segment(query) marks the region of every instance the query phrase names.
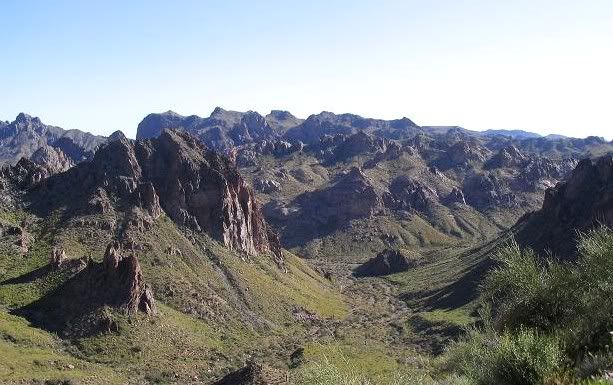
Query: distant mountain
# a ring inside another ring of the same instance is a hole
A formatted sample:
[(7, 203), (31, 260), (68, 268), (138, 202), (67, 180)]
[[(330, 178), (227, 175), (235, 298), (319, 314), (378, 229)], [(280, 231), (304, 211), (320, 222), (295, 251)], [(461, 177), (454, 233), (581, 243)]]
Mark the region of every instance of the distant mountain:
[(139, 125), (137, 131), (137, 139), (155, 137), (165, 128), (179, 128), (187, 131), (196, 136), (207, 145), (215, 149), (228, 150), (233, 147), (264, 140), (269, 140), (282, 138), (291, 141), (300, 141), (307, 144), (318, 142), (322, 135), (350, 134), (361, 131), (392, 139), (408, 138), (422, 131), (417, 125), (407, 118), (388, 121), (384, 120), (363, 118), (357, 115), (347, 114), (338, 115), (330, 112), (323, 112), (319, 114), (310, 116), (305, 120), (297, 118), (287, 111), (274, 110), (265, 117), (254, 111), (243, 112), (229, 111), (217, 107), (208, 118), (203, 118), (193, 115), (185, 117), (172, 111), (158, 114), (149, 114)]
[(540, 138), (542, 136), (539, 134), (522, 130), (511, 130), (489, 129), (482, 132), (483, 135), (490, 136), (494, 136), (498, 135), (509, 136), (513, 138), (520, 139), (536, 138)]
[(406, 139), (424, 131), (421, 128), (408, 118), (404, 118), (393, 120), (387, 120), (364, 118), (360, 116), (352, 114), (336, 114), (329, 112), (322, 112), (322, 113), (310, 116), (298, 126), (288, 129), (283, 136), (285, 139), (301, 141), (306, 144), (313, 144), (318, 142), (323, 135), (335, 135), (342, 134), (347, 135), (362, 132), (374, 135), (378, 137), (390, 139)]
[[(156, 138), (163, 129), (172, 128), (182, 129), (197, 137), (211, 148), (221, 150), (228, 150), (235, 146), (260, 140), (276, 138), (280, 135), (274, 130), (266, 119), (256, 112), (250, 111), (244, 113), (232, 111), (227, 111), (217, 107), (207, 119), (194, 115), (186, 117), (171, 111), (159, 114), (149, 114), (137, 127), (137, 139)], [(288, 116), (285, 120), (277, 118), (271, 121), (278, 127), (282, 127), (282, 122), (289, 120), (291, 125), (295, 120)]]
[(65, 130), (59, 127), (44, 124), (39, 118), (20, 113), (13, 122), (0, 122), (0, 164), (16, 164), (22, 157), (29, 158), (39, 149), (49, 146), (62, 151), (75, 163), (92, 157), (97, 147), (106, 141), (104, 137), (77, 130)]
[[(216, 108), (208, 118), (179, 115), (173, 112), (148, 115), (138, 127), (138, 138), (156, 137), (163, 128), (175, 127), (193, 134), (207, 145), (230, 155), (258, 193), (268, 220), (278, 231), (285, 246), (302, 255), (336, 258), (340, 255), (350, 256), (358, 262), (383, 250), (407, 246), (416, 248), (486, 239), (512, 226), (520, 216), (541, 206), (545, 189), (561, 181), (581, 158), (598, 156), (613, 151), (613, 146), (600, 138), (548, 138), (520, 130), (473, 131), (457, 126), (419, 126), (407, 118), (392, 120), (371, 119), (352, 114), (319, 113), (302, 120), (285, 111), (272, 111), (267, 117), (252, 111), (242, 113)], [(411, 225), (399, 225), (407, 220)]]
[(300, 142), (307, 145), (318, 143), (323, 136), (348, 135), (362, 132), (381, 138), (396, 140), (408, 140), (420, 134), (459, 140), (471, 137), (488, 139), (500, 143), (500, 148), (509, 145), (515, 145), (523, 150), (549, 156), (596, 156), (605, 154), (612, 145), (601, 138), (591, 137), (580, 139), (557, 135), (542, 136), (536, 133), (520, 130), (507, 130), (493, 129), (482, 131), (469, 130), (459, 126), (419, 126), (406, 117), (399, 119), (389, 120), (366, 118), (353, 114), (337, 114), (326, 111), (311, 115), (306, 119), (297, 118), (288, 111), (274, 110), (265, 117), (254, 111), (241, 112), (231, 111), (216, 107), (209, 117), (200, 117), (196, 115), (184, 116), (171, 111), (148, 114), (137, 127), (137, 138), (149, 138), (158, 136), (164, 128), (177, 128), (190, 132), (211, 148), (226, 151), (245, 145), (263, 141), (282, 140), (292, 143)]

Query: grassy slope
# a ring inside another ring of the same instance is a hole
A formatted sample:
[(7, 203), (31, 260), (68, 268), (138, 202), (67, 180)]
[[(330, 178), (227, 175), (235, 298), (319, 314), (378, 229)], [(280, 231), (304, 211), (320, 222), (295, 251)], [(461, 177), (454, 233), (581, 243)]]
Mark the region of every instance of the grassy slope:
[(0, 310), (0, 371), (0, 383), (5, 384), (18, 383), (31, 380), (50, 380), (77, 379), (84, 384), (119, 384), (124, 382), (125, 378), (109, 368), (79, 359), (69, 354), (63, 342), (53, 335), (32, 327), (24, 320)]
[[(168, 218), (162, 216), (150, 232), (130, 234), (142, 247), (138, 254), (146, 281), (152, 285), (159, 307), (159, 315), (152, 317), (139, 316), (128, 318), (120, 314), (112, 314), (119, 326), (119, 332), (74, 340), (62, 352), (55, 348), (62, 344), (50, 334), (29, 327), (23, 319), (3, 313), (0, 319), (0, 330), (13, 330), (16, 325), (36, 333), (44, 343), (22, 345), (3, 339), (2, 349), (11, 360), (7, 369), (0, 371), (0, 382), (42, 378), (62, 378), (63, 373), (45, 365), (31, 373), (26, 368), (40, 357), (49, 357), (48, 361), (74, 362), (75, 370), (65, 375), (69, 378), (81, 378), (80, 368), (91, 368), (91, 383), (110, 383), (103, 380), (96, 382), (96, 370), (107, 371), (117, 378), (127, 377), (151, 381), (207, 379), (220, 374), (229, 368), (241, 365), (248, 356), (254, 355), (285, 363), (288, 354), (286, 340), (300, 340), (307, 330), (291, 315), (294, 309), (303, 308), (323, 318), (343, 318), (347, 312), (347, 306), (343, 298), (329, 282), (317, 274), (300, 259), (287, 253), (287, 274), (279, 270), (270, 257), (263, 255), (247, 259), (229, 251), (206, 236), (198, 235), (188, 238), (176, 228)], [(27, 254), (21, 255), (14, 245), (15, 237), (5, 236), (0, 239), (0, 304), (10, 310), (29, 304), (59, 286), (68, 277), (66, 272), (47, 272), (45, 268), (53, 243), (61, 243), (70, 259), (90, 255), (99, 261), (110, 235), (98, 227), (104, 218), (88, 217), (58, 225), (58, 214), (45, 220), (33, 221), (30, 231), (34, 239)], [(18, 374), (9, 367), (24, 368)], [(169, 245), (180, 252), (170, 253)]]

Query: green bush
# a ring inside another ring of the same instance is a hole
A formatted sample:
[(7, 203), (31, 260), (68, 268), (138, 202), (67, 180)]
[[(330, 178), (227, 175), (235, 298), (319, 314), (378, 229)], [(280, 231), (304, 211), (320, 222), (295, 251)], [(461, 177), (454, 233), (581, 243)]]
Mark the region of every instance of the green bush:
[(558, 370), (563, 360), (563, 354), (556, 339), (539, 333), (531, 329), (522, 329), (515, 333), (504, 333), (500, 335), (492, 330), (486, 332), (475, 330), (469, 333), (465, 339), (455, 344), (448, 352), (448, 363), (452, 369), (471, 380), (474, 385), (488, 385), (492, 384), (509, 385), (526, 385), (541, 384)]
[[(606, 228), (600, 228), (580, 236), (577, 259), (574, 263), (542, 259), (530, 250), (521, 250), (515, 242), (499, 250), (493, 258), (499, 265), (485, 278), (482, 290), (482, 303), (485, 310), (482, 329), (471, 329), (463, 339), (451, 347), (447, 355), (447, 364), (451, 370), (466, 376), (476, 384), (542, 384), (554, 374), (564, 373), (564, 379), (570, 375), (576, 379), (602, 375), (604, 371), (613, 369), (613, 357), (609, 349), (612, 341), (610, 333), (613, 329), (613, 232)], [(567, 380), (552, 380), (551, 383), (574, 383)]]
[(423, 371), (419, 370), (398, 372), (390, 378), (382, 379), (374, 379), (364, 373), (362, 369), (358, 367), (350, 365), (341, 367), (331, 362), (325, 357), (322, 361), (307, 363), (298, 370), (292, 374), (291, 385), (434, 385), (434, 381)]

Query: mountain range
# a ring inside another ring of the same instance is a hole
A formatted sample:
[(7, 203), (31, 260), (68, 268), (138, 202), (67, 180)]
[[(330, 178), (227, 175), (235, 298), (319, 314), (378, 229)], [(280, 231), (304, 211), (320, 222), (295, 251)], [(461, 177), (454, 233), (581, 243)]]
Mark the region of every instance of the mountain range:
[(461, 329), (478, 321), (478, 288), (486, 274), (497, 265), (491, 254), (511, 239), (541, 256), (571, 261), (580, 253), (577, 232), (613, 224), (613, 143), (594, 136), (583, 139), (540, 135), (518, 130), (469, 131), (460, 127), (419, 126), (409, 119), (383, 120), (326, 112), (300, 119), (283, 110), (266, 115), (217, 109), (207, 118), (180, 115), (171, 111), (146, 116), (138, 126), (136, 141), (116, 131), (109, 138), (47, 125), (23, 113), (12, 122), (0, 122), (0, 307), (0, 353), (11, 361), (0, 365), (0, 381), (7, 383), (161, 384), (166, 383), (211, 384), (309, 384), (308, 374), (331, 361), (340, 366), (349, 359), (382, 383), (391, 383), (393, 375), (431, 376), (428, 362), (460, 334)]

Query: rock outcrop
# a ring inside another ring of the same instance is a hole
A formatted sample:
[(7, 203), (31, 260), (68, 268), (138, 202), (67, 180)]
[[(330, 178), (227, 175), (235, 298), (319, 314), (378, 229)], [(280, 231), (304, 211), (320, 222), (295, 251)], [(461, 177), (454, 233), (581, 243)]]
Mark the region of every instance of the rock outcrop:
[[(152, 290), (145, 282), (139, 261), (134, 251), (128, 249), (130, 242), (113, 241), (108, 245), (102, 262), (98, 263), (84, 257), (83, 263), (71, 264), (70, 270), (72, 277), (56, 290), (38, 300), (14, 312), (29, 319), (36, 325), (59, 333), (64, 336), (80, 336), (96, 334), (108, 330), (109, 318), (101, 315), (100, 310), (104, 307), (109, 307), (128, 315), (139, 313), (152, 315), (157, 312)], [(65, 257), (63, 250), (55, 248), (52, 255), (52, 265), (61, 266)]]
[(254, 188), (258, 191), (260, 191), (266, 193), (270, 193), (277, 192), (281, 190), (281, 184), (278, 182), (274, 180), (270, 179), (256, 179), (254, 182)]
[(341, 176), (337, 182), (329, 188), (303, 194), (297, 200), (303, 212), (326, 223), (340, 225), (352, 219), (363, 218), (367, 218), (381, 211), (383, 207), (383, 201), (381, 195), (374, 187), (368, 178), (360, 168), (354, 167)]
[(138, 312), (142, 312), (146, 314), (153, 314), (157, 312), (151, 288), (145, 283), (139, 262), (133, 251), (124, 250), (120, 242), (113, 242), (107, 246), (103, 260), (99, 287), (91, 290), (98, 291), (99, 301), (104, 304), (117, 308), (123, 311), (127, 314), (135, 314)]
[(527, 162), (528, 158), (513, 145), (511, 145), (504, 148), (500, 149), (498, 153), (491, 158), (486, 162), (486, 167), (488, 168), (519, 167), (523, 165)]
[(524, 245), (529, 246), (541, 252), (548, 250), (559, 256), (573, 255), (576, 251), (577, 231), (585, 231), (599, 225), (606, 225), (613, 228), (613, 158), (609, 155), (594, 161), (587, 159), (581, 161), (572, 172), (567, 180), (546, 191), (544, 203), (540, 210), (526, 217), (518, 223), (517, 241)]
[(493, 174), (478, 174), (466, 179), (462, 189), (464, 193), (467, 203), (480, 210), (483, 210), (494, 207), (501, 207), (510, 208), (518, 206), (517, 195), (507, 186), (507, 181)]
[(333, 149), (332, 156), (330, 161), (335, 162), (346, 161), (353, 157), (357, 156), (384, 152), (387, 148), (387, 142), (383, 139), (371, 136), (362, 131), (360, 131), (355, 134), (346, 137), (342, 137), (342, 141)]
[(392, 181), (390, 188), (388, 193), (384, 195), (384, 201), (387, 207), (398, 210), (410, 210), (425, 211), (439, 200), (436, 191), (422, 183), (405, 176), (400, 176)]
[[(44, 202), (49, 207), (48, 199), (65, 200), (54, 204), (63, 204), (86, 213), (104, 213), (113, 210), (113, 200), (116, 207), (141, 207), (140, 213), (147, 213), (147, 218), (137, 218), (136, 223), (139, 227), (147, 228), (163, 211), (178, 225), (204, 232), (231, 249), (251, 255), (271, 252), (278, 258), (282, 258), (281, 249), (269, 239), (271, 232), (266, 223), (251, 188), (244, 181), (233, 164), (225, 157), (207, 148), (196, 139), (187, 133), (175, 130), (164, 130), (158, 138), (136, 141), (120, 138), (105, 145), (97, 152), (92, 161), (79, 164), (68, 172), (49, 179), (37, 190), (32, 198), (36, 202)], [(74, 192), (71, 187), (78, 184), (81, 188)]]
[(456, 187), (453, 187), (451, 192), (444, 198), (443, 202), (445, 205), (449, 205), (456, 204), (466, 205), (466, 201), (463, 193), (462, 190)]
[(30, 159), (35, 163), (44, 169), (45, 169), (47, 176), (66, 171), (75, 164), (61, 149), (45, 145), (33, 153)]
[(212, 385), (288, 385), (289, 383), (287, 374), (282, 371), (263, 364), (252, 361), (250, 361), (242, 368), (230, 373), (221, 379), (211, 384)]
[(54, 246), (51, 254), (49, 263), (50, 267), (54, 270), (57, 270), (61, 268), (67, 257), (66, 256), (65, 250), (63, 248), (58, 246)]
[(476, 164), (480, 164), (483, 163), (489, 154), (488, 149), (483, 147), (476, 141), (460, 140), (447, 149), (443, 155), (437, 160), (436, 165), (442, 169), (457, 168), (470, 168)]
[(382, 276), (396, 273), (404, 271), (416, 266), (416, 261), (405, 252), (400, 250), (392, 250), (388, 249), (381, 252), (375, 257), (362, 264), (354, 270), (354, 275), (359, 276)]
[(36, 185), (51, 175), (50, 171), (45, 167), (36, 163), (29, 159), (25, 158), (22, 158), (15, 166), (6, 166), (0, 169), (0, 177), (5, 180), (6, 184), (10, 184), (19, 189), (27, 189)]

